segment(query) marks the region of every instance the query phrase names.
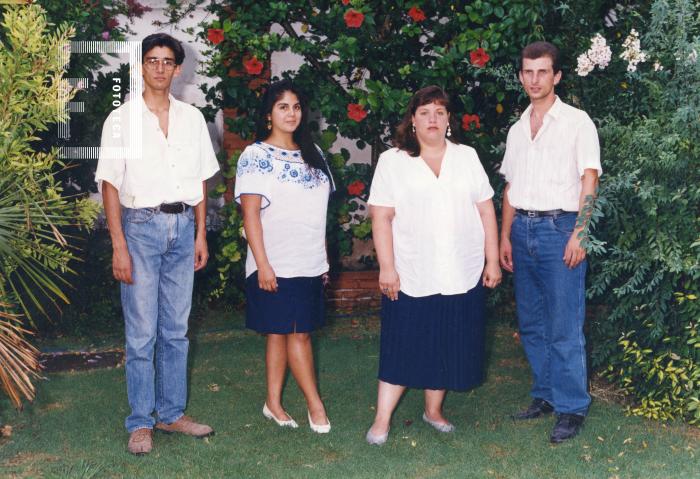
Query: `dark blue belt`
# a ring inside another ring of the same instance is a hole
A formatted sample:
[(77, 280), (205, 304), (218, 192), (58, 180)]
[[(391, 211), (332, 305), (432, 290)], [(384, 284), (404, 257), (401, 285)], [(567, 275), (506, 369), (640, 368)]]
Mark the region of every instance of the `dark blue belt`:
[(517, 213), (531, 218), (540, 217), (556, 216), (565, 214), (570, 213), (575, 213), (577, 212), (566, 211), (561, 209), (542, 211), (525, 210), (521, 209), (516, 209)]

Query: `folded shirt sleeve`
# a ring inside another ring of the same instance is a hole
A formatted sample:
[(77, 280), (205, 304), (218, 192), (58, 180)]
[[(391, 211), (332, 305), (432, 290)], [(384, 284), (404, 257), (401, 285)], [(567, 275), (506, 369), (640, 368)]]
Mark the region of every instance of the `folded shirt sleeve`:
[(212, 177), (220, 170), (219, 165), (212, 143), (205, 119), (200, 112), (200, 142), (201, 180), (204, 181)]
[(125, 157), (123, 153), (123, 143), (121, 134), (122, 128), (116, 128), (115, 121), (119, 121), (117, 116), (110, 114), (105, 121), (103, 126), (99, 154), (98, 163), (95, 175), (95, 180), (98, 185), (98, 190), (101, 194), (102, 188), (102, 182), (107, 181), (118, 190), (122, 190), (121, 189), (124, 178), (126, 166)]
[(253, 146), (248, 146), (238, 159), (234, 192), (235, 201), (240, 204), (240, 199), (241, 195), (252, 194), (261, 196), (261, 209), (267, 208), (271, 203), (271, 182), (273, 178), (273, 168), (271, 160), (265, 156), (265, 152), (260, 152)]
[(370, 189), (370, 193), (367, 203), (371, 205), (389, 207), (395, 207), (395, 194), (391, 179), (391, 160), (389, 156), (393, 150), (389, 150), (380, 156), (375, 170)]
[(576, 143), (576, 162), (579, 175), (583, 176), (585, 169), (594, 169), (598, 171), (598, 176), (602, 175), (602, 170), (600, 156), (600, 146), (596, 128), (594, 123), (587, 114), (584, 119), (580, 124), (577, 132)]

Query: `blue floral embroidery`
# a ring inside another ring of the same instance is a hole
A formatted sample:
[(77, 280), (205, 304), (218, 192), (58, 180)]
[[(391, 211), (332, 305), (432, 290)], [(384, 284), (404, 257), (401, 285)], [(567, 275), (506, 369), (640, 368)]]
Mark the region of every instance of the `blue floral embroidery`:
[(319, 171), (315, 171), (304, 162), (299, 152), (278, 149), (260, 142), (254, 143), (260, 149), (254, 149), (240, 159), (237, 166), (237, 176), (248, 174), (267, 174), (277, 170), (277, 179), (282, 182), (290, 182), (302, 185), (306, 189), (315, 188), (329, 182), (327, 176)]
[(273, 166), (270, 155), (264, 157), (254, 154), (241, 157), (237, 165), (237, 170), (236, 175), (239, 177), (246, 174), (261, 174), (271, 173), (273, 170)]

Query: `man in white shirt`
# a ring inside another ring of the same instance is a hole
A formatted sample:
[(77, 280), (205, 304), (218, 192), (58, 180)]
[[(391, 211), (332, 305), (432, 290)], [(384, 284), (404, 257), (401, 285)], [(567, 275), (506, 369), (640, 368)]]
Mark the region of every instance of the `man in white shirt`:
[(531, 419), (554, 411), (558, 417), (549, 440), (559, 443), (575, 436), (581, 428), (590, 403), (584, 338), (586, 253), (581, 245), (583, 224), (587, 219), (582, 213), (583, 205), (594, 197), (601, 169), (599, 144), (595, 125), (586, 113), (562, 102), (553, 91), (561, 78), (558, 48), (546, 42), (535, 42), (522, 49), (519, 78), (531, 102), (517, 123), (509, 130), (505, 155), (501, 169), (507, 183), (504, 191), (500, 259), (503, 268), (514, 273), (515, 294), (521, 341), (533, 372), (532, 403), (527, 409), (514, 415), (514, 419)]
[[(104, 124), (96, 180), (101, 190), (113, 247), (113, 275), (121, 284), (121, 298), (125, 322), (127, 391), (131, 412), (125, 422), (129, 436), (128, 451), (134, 454), (148, 454), (152, 448), (152, 429), (203, 437), (213, 434), (213, 429), (184, 415), (187, 392), (186, 370), (188, 349), (187, 328), (191, 303), (194, 271), (205, 267), (208, 257), (206, 238), (206, 180), (215, 174), (219, 169), (203, 115), (194, 107), (177, 100), (169, 94), (172, 79), (180, 73), (185, 54), (180, 42), (167, 34), (159, 33), (147, 37), (142, 41), (144, 93), (132, 92), (132, 99), (112, 112)], [(142, 154), (133, 155), (138, 146)]]

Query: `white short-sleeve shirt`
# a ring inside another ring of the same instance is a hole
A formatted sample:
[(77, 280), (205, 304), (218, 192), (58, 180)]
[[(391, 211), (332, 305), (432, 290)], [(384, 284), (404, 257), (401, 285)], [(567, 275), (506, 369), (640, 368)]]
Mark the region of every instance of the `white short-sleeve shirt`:
[[(167, 138), (160, 129), (157, 116), (148, 109), (141, 94), (112, 111), (103, 125), (101, 148), (95, 179), (101, 192), (102, 181), (107, 181), (119, 191), (120, 204), (129, 208), (155, 207), (163, 203), (183, 202), (193, 206), (199, 203), (203, 198), (202, 182), (214, 175), (219, 168), (204, 117), (196, 107), (180, 101), (171, 96), (168, 117), (168, 134)], [(141, 141), (141, 157), (135, 158), (118, 153), (120, 149), (129, 149), (137, 141)], [(140, 138), (131, 138), (131, 122), (135, 117), (140, 123)], [(132, 107), (141, 113), (137, 116), (131, 115)]]
[(438, 178), (421, 157), (410, 157), (407, 152), (394, 148), (381, 154), (373, 179), (368, 204), (378, 206), (392, 207), (396, 210), (392, 223), (392, 231), (395, 266), (399, 276), (401, 291), (410, 296), (421, 297), (436, 294), (448, 295), (465, 293), (474, 287), (480, 279), (485, 261), (485, 233), (476, 204), (492, 198), (494, 192), (474, 148), (448, 142)]
[(526, 210), (544, 211), (560, 209), (568, 211), (578, 211), (582, 183), (581, 179), (585, 169), (595, 169), (602, 175), (599, 143), (596, 128), (593, 122), (585, 112), (563, 103), (558, 97), (544, 117), (543, 124), (533, 140), (531, 136), (530, 123), (531, 104), (525, 111), (520, 118), (509, 130), (505, 155), (500, 171), (510, 185), (508, 200), (513, 207)]
[[(334, 188), (332, 179), (319, 170), (312, 168), (304, 162), (300, 150), (285, 150), (260, 141), (245, 148), (238, 160), (234, 193), (235, 199), (239, 204), (241, 195), (252, 194), (261, 195), (261, 219), (265, 252), (277, 277), (286, 278), (319, 276), (329, 270), (325, 244), (326, 218), (329, 195)], [(246, 278), (254, 273), (258, 268), (249, 246), (246, 261)]]

